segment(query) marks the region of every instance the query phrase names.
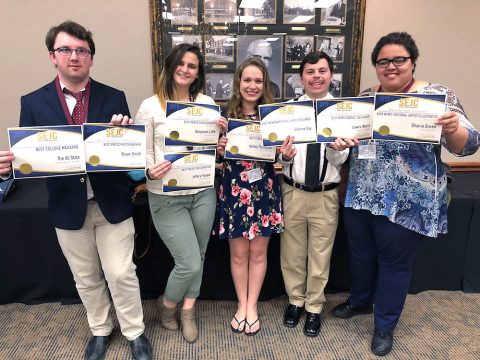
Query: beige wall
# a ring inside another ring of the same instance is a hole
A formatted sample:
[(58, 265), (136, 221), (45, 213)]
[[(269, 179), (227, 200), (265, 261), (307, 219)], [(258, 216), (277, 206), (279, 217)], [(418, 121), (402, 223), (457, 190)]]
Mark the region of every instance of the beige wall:
[[(469, 118), (476, 128), (480, 130), (480, 112), (475, 104), (479, 100), (475, 88), (480, 78), (479, 71), (480, 47), (478, 37), (480, 33), (480, 22), (478, 16), (480, 12), (480, 1), (464, 0), (367, 0), (361, 76), (361, 90), (378, 83), (370, 59), (371, 51), (380, 37), (392, 31), (407, 31), (414, 37), (420, 52), (415, 73), (416, 78), (445, 85), (452, 89), (460, 99)], [(445, 161), (480, 161), (480, 151), (469, 157), (458, 158), (444, 151), (443, 156)]]
[(79, 2), (60, 0), (0, 0), (0, 49), (1, 53), (0, 66), (1, 75), (0, 92), (2, 115), (0, 130), (0, 149), (7, 148), (8, 142), (5, 128), (18, 125), (20, 106), (20, 96), (36, 89), (52, 80), (56, 74), (54, 65), (50, 62), (44, 40), (48, 29), (68, 19), (78, 22), (93, 32), (96, 49), (91, 75), (94, 79), (125, 91), (132, 116), (136, 113), (142, 100), (151, 95), (153, 90), (151, 62), (148, 0), (83, 0)]
[[(6, 127), (18, 125), (19, 97), (54, 79), (55, 70), (49, 59), (44, 43), (44, 36), (49, 27), (69, 18), (80, 23), (93, 31), (97, 49), (92, 75), (95, 79), (126, 91), (132, 116), (137, 111), (142, 99), (152, 95), (152, 84), (148, 0), (84, 0), (79, 3), (80, 7), (74, 7), (73, 2), (62, 0), (0, 0), (0, 47), (2, 55), (0, 62), (1, 75), (0, 96), (2, 107), (2, 124), (0, 128), (0, 149), (7, 146)], [(420, 54), (416, 74), (417, 78), (444, 84), (456, 92), (475, 126), (480, 130), (480, 114), (474, 104), (477, 98), (474, 86), (479, 80), (478, 69), (480, 23), (477, 18), (480, 13), (480, 1), (464, 0), (367, 0), (361, 89), (376, 83), (375, 73), (370, 64), (369, 55), (379, 37), (391, 31), (408, 31), (413, 35), (420, 49)], [(471, 157), (459, 159), (449, 156), (446, 160), (480, 161), (480, 152)]]

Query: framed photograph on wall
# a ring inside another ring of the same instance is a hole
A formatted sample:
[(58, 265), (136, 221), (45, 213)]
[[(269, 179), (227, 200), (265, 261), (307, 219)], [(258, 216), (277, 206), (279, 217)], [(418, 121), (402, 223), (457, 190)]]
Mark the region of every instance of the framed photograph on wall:
[(283, 11), (283, 24), (315, 24), (315, 8), (314, 6), (315, 0), (284, 0)]
[[(244, 8), (244, 14), (246, 22), (250, 24), (276, 24), (276, 0), (257, 0), (255, 3), (256, 8)], [(241, 0), (238, 1), (241, 2)]]
[(202, 36), (200, 35), (180, 34), (173, 34), (175, 35), (171, 35), (172, 46), (178, 45), (179, 44), (186, 43), (198, 46), (203, 52), (203, 43)]
[(206, 62), (221, 63), (230, 63), (234, 61), (234, 46), (235, 42), (231, 41), (232, 37), (230, 36), (212, 36), (205, 36), (205, 56)]
[[(295, 74), (301, 61), (310, 48), (327, 52), (333, 58), (335, 75), (332, 91), (343, 96), (356, 96), (359, 92), (363, 34), (366, 0), (198, 0), (193, 2), (170, 0), (149, 0), (151, 31), (153, 80), (155, 87), (165, 58), (175, 44), (182, 42), (199, 44), (206, 58), (206, 71), (211, 76), (219, 74), (233, 74), (242, 61), (248, 56), (254, 56), (261, 59), (266, 63), (271, 80), (271, 87), (277, 101), (291, 97), (291, 89), (286, 90), (286, 75)], [(197, 12), (197, 22), (185, 18), (180, 24), (173, 14), (183, 16), (187, 13), (186, 6)], [(215, 90), (211, 84), (207, 91), (222, 102), (227, 99), (223, 90), (216, 96), (217, 77), (211, 77), (211, 82), (215, 83)], [(298, 93), (299, 86), (294, 86), (294, 92)], [(223, 79), (222, 89), (227, 80)], [(289, 81), (296, 82), (296, 77)]]
[(236, 0), (204, 0), (204, 19), (205, 23), (233, 23), (237, 14), (237, 5)]
[(285, 74), (284, 75), (284, 99), (291, 99), (296, 98), (300, 96), (304, 93), (304, 90), (299, 73), (287, 73)]
[(314, 36), (307, 36), (285, 35), (285, 62), (300, 62), (304, 60), (305, 55), (313, 51), (314, 47)]
[(172, 25), (196, 25), (198, 22), (198, 5), (197, 0), (175, 0), (171, 2), (171, 11), (172, 19), (171, 21)]
[(245, 58), (252, 57), (260, 59), (266, 64), (270, 78), (270, 88), (275, 99), (281, 99), (282, 71), (282, 66), (283, 62), (282, 55), (283, 54), (282, 50), (283, 44), (281, 36), (248, 35), (238, 37), (237, 44), (237, 67)]
[(316, 50), (324, 51), (326, 53), (331, 57), (334, 62), (344, 62), (344, 52), (345, 36), (327, 35), (325, 36), (317, 36), (317, 43)]
[(343, 74), (339, 73), (335, 73), (334, 72), (332, 81), (330, 85), (330, 89), (329, 91), (332, 96), (337, 97), (342, 97), (342, 86)]
[(327, 8), (322, 8), (320, 16), (320, 26), (346, 26), (347, 14), (347, 0), (341, 0)]
[(211, 97), (215, 100), (229, 100), (231, 96), (232, 87), (233, 81), (233, 73), (206, 73), (206, 89), (205, 93)]

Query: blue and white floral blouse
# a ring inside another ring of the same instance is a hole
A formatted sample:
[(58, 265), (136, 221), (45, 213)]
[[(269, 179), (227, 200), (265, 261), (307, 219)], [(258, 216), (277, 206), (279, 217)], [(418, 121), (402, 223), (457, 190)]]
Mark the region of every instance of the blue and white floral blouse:
[[(374, 214), (388, 217), (390, 221), (418, 233), (431, 237), (437, 237), (438, 234), (447, 233), (447, 181), (445, 171), (445, 166), (441, 160), (441, 144), (449, 150), (443, 134), (440, 145), (419, 143), (408, 143), (389, 141), (376, 141), (376, 159), (358, 159), (358, 146), (351, 149), (350, 168), (345, 203), (345, 207), (361, 210), (367, 210)], [(466, 156), (475, 153), (480, 145), (480, 134), (470, 123), (456, 95), (449, 89), (442, 85), (436, 84), (429, 84), (416, 92), (427, 94), (446, 94), (447, 110), (457, 112), (461, 123), (468, 131), (468, 139), (462, 153), (456, 156)], [(375, 94), (371, 88), (362, 92), (359, 96), (370, 96)], [(369, 141), (361, 141), (362, 145)]]

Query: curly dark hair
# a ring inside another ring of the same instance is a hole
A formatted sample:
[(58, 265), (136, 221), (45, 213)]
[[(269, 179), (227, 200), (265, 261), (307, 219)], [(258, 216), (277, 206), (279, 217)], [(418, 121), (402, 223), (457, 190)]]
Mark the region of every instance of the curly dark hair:
[(392, 32), (380, 38), (376, 44), (371, 54), (371, 61), (373, 66), (375, 66), (378, 59), (379, 53), (384, 46), (392, 44), (401, 45), (406, 49), (409, 54), (411, 62), (415, 65), (417, 60), (419, 56), (419, 51), (417, 46), (414, 40), (411, 35), (406, 32)]

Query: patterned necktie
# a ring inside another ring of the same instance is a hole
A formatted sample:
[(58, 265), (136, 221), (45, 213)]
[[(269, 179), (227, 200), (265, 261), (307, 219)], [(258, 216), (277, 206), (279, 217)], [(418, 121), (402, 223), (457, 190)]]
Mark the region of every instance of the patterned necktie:
[(76, 103), (72, 112), (71, 116), (74, 124), (79, 125), (83, 124), (85, 120), (85, 107), (83, 102), (83, 98), (85, 94), (85, 91), (73, 92), (69, 90), (66, 88), (64, 88), (63, 91), (66, 94), (68, 94), (74, 97), (76, 101)]
[(317, 187), (319, 183), (320, 158), (321, 143), (315, 143), (313, 144), (308, 144), (307, 147), (306, 163), (305, 180), (305, 184), (308, 188), (313, 189)]

